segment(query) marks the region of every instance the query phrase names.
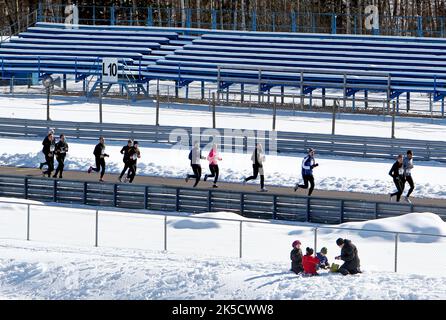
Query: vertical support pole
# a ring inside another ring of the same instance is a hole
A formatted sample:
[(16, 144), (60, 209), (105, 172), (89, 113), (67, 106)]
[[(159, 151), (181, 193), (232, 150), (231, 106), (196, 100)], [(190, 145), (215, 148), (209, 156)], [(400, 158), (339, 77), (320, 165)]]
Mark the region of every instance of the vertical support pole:
[(369, 105), (368, 96), (368, 90), (365, 90), (364, 95), (364, 101), (365, 99), (364, 104), (366, 110), (367, 110)]
[(423, 37), (423, 18), (422, 16), (418, 16), (417, 23), (417, 36), (419, 37)]
[(326, 88), (322, 88), (322, 108), (326, 108)]
[(220, 81), (221, 77), (221, 68), (222, 67), (218, 66), (217, 71), (217, 102), (220, 103), (220, 95), (221, 79)]
[(406, 97), (406, 111), (409, 112), (410, 112), (411, 104), (411, 96), (410, 92), (407, 92)]
[(395, 101), (393, 101), (392, 116), (392, 123), (391, 138), (394, 139), (395, 139), (395, 111), (396, 105)]
[(27, 241), (30, 241), (30, 221), (31, 205), (29, 204), (27, 204)]
[(276, 98), (278, 97), (274, 96), (273, 109), (273, 126), (272, 130), (275, 131), (276, 129), (276, 119), (277, 107)]
[(83, 204), (86, 205), (87, 203), (87, 199), (88, 187), (88, 183), (86, 182), (84, 182), (83, 187)]
[(102, 124), (103, 122), (103, 112), (102, 103), (103, 87), (103, 83), (101, 79), (100, 78), (99, 93), (99, 123)]
[(99, 214), (99, 210), (96, 210), (95, 215), (95, 247), (98, 247), (98, 224)]
[(159, 98), (160, 100), (159, 83), (159, 78), (157, 81), (156, 102), (156, 121), (155, 125), (158, 126), (159, 126), (159, 111), (160, 105)]
[(332, 116), (332, 135), (335, 135), (335, 131), (336, 119), (336, 104), (334, 101), (333, 105)]
[(441, 101), (441, 110), (442, 118), (444, 118), (445, 108), (445, 98), (443, 97)]
[(309, 107), (310, 111), (312, 109), (313, 101), (313, 90), (311, 90), (309, 96), (310, 96), (309, 101)]
[(111, 12), (110, 17), (110, 25), (115, 25), (115, 8), (113, 4), (110, 8)]
[(212, 27), (212, 29), (215, 30), (217, 29), (217, 13), (215, 9), (212, 9), (211, 13), (211, 17), (212, 23), (211, 21)]
[(164, 216), (164, 250), (166, 253), (167, 249), (167, 216)]
[(205, 98), (205, 92), (204, 81), (201, 81), (201, 100), (204, 100)]
[(63, 74), (63, 90), (66, 94), (67, 90), (67, 75), (65, 74)]
[(50, 90), (51, 90), (49, 87), (46, 89), (47, 93), (47, 121), (48, 121), (52, 120), (50, 118)]
[(244, 93), (245, 89), (244, 91), (245, 88), (243, 82), (241, 85), (241, 103), (245, 102), (244, 101)]
[(118, 193), (118, 185), (116, 184), (114, 184), (113, 191), (113, 206), (116, 207), (117, 207)]
[(284, 90), (284, 86), (281, 86), (281, 104), (283, 105), (285, 103)]
[(226, 89), (226, 103), (229, 103), (229, 84)]
[(149, 209), (149, 187), (147, 186), (145, 186), (144, 195), (144, 209), (147, 210)]
[(152, 7), (148, 7), (147, 10), (147, 26), (153, 26), (153, 11)]
[(387, 112), (390, 112), (391, 96), (391, 76), (389, 73), (388, 77), (388, 81), (387, 96)]
[(398, 247), (399, 239), (399, 235), (397, 232), (395, 235), (395, 256), (394, 267), (394, 271), (395, 273), (398, 272)]
[(344, 72), (343, 90), (343, 106), (344, 110), (346, 109), (347, 97), (347, 76)]
[(300, 74), (300, 99), (301, 109), (304, 109), (304, 76), (302, 71)]
[(239, 258), (242, 259), (243, 250), (242, 252), (243, 246), (243, 242), (242, 244), (243, 236), (243, 230), (242, 225), (243, 227), (243, 221), (240, 221), (239, 234)]
[(262, 103), (261, 102), (261, 95), (262, 89), (261, 85), (262, 75), (262, 71), (263, 70), (259, 69), (258, 86), (258, 104)]
[(356, 106), (356, 93), (353, 93), (352, 98), (352, 110), (354, 113)]
[(257, 21), (256, 12), (254, 9), (252, 12), (252, 31), (256, 31), (257, 29)]
[(331, 19), (331, 32), (332, 34), (336, 34), (337, 32), (337, 18), (336, 14), (333, 13)]
[(212, 96), (212, 115), (213, 127), (215, 130), (216, 126), (216, 107), (215, 94), (213, 91)]
[(318, 234), (318, 228), (314, 228), (314, 253), (318, 252), (317, 251)]
[(297, 33), (296, 24), (296, 14), (294, 10), (291, 13), (291, 32), (295, 33), (296, 31)]
[(432, 93), (430, 93), (429, 96), (429, 110), (431, 114), (431, 118), (433, 115), (433, 102)]

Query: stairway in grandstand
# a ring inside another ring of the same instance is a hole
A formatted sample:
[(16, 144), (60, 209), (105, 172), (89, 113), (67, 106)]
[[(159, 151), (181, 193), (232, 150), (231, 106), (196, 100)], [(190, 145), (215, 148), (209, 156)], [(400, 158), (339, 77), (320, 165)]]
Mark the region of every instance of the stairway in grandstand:
[[(37, 74), (41, 77), (47, 74), (72, 74), (79, 80), (97, 73), (100, 67), (97, 61), (103, 57), (115, 57), (119, 59), (121, 73), (134, 82), (142, 83), (156, 79), (175, 81), (180, 87), (196, 81), (216, 82), (219, 76), (223, 78), (225, 87), (234, 84), (259, 84), (259, 69), (263, 68), (261, 90), (267, 90), (274, 86), (300, 87), (305, 94), (317, 89), (346, 89), (346, 95), (352, 95), (359, 91), (372, 91), (386, 93), (393, 99), (404, 93), (418, 92), (433, 94), (435, 101), (443, 100), (446, 92), (446, 43), (445, 39), (315, 34), (252, 32), (172, 28), (121, 26), (93, 26), (81, 25), (78, 29), (66, 28), (64, 24), (38, 23), (2, 45), (0, 49), (0, 75), (4, 78), (11, 76)], [(225, 68), (219, 72), (219, 67)]]

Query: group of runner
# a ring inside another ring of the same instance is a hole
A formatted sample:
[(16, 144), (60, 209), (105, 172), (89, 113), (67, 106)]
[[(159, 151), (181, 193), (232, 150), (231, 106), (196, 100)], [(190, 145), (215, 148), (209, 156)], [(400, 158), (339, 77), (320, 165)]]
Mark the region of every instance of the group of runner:
[[(213, 177), (213, 188), (218, 188), (219, 171), (219, 162), (223, 160), (219, 152), (217, 144), (214, 144), (206, 157), (203, 157), (199, 142), (195, 142), (189, 153), (188, 157), (193, 174), (187, 174), (185, 178), (186, 184), (193, 178), (195, 181), (193, 187), (197, 187), (202, 177), (201, 159), (209, 161), (209, 169), (210, 173), (204, 175), (204, 182)], [(47, 136), (42, 143), (43, 147), (42, 151), (45, 157), (45, 162), (39, 164), (41, 169), (46, 165), (47, 169), (41, 173), (49, 178), (54, 170), (54, 157), (59, 162), (53, 178), (57, 177), (62, 178), (65, 158), (68, 151), (68, 146), (65, 137), (62, 133), (57, 144), (54, 135), (54, 130), (50, 130)], [(405, 156), (399, 154), (389, 173), (392, 178), (398, 191), (390, 194), (390, 201), (396, 196), (396, 201), (400, 202), (406, 183), (411, 187), (405, 197), (406, 202), (412, 203), (409, 198), (414, 190), (414, 184), (411, 172), (414, 166), (413, 161), (413, 153), (410, 149)], [(124, 167), (118, 178), (119, 182), (127, 182), (131, 183), (135, 180), (137, 165), (137, 161), (141, 156), (138, 141), (129, 139), (126, 145), (122, 148), (120, 152), (123, 156)], [(316, 150), (309, 148), (307, 154), (304, 158), (301, 164), (301, 172), (303, 184), (296, 183), (294, 187), (295, 192), (299, 189), (308, 189), (308, 196), (312, 195), (315, 185), (313, 170), (319, 166), (315, 159), (315, 154)], [(260, 176), (260, 192), (265, 192), (269, 191), (265, 187), (265, 179), (264, 164), (266, 157), (262, 144), (257, 143), (252, 153), (251, 158), (253, 174), (248, 177), (244, 177), (242, 181), (245, 184), (250, 181), (255, 180)], [(105, 151), (105, 139), (101, 136), (98, 144), (94, 147), (95, 167), (91, 166), (88, 170), (89, 175), (92, 171), (100, 173), (100, 177), (99, 181), (103, 182), (106, 169), (105, 158), (110, 157)], [(127, 172), (126, 179), (123, 178)]]

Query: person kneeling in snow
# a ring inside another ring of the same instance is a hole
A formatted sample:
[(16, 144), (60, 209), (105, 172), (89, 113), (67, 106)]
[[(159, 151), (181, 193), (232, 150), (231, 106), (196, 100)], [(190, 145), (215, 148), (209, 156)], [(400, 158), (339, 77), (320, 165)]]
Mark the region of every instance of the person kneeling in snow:
[(316, 271), (318, 264), (319, 266), (320, 261), (318, 258), (313, 256), (314, 250), (310, 248), (306, 247), (306, 254), (302, 259), (304, 271), (306, 275), (318, 275), (317, 270)]
[(337, 260), (341, 260), (345, 263), (340, 267), (338, 271), (344, 276), (350, 274), (354, 275), (355, 274), (361, 273), (360, 266), (360, 260), (358, 255), (358, 251), (355, 245), (353, 245), (351, 241), (346, 239), (338, 238), (336, 243), (341, 249), (341, 255), (335, 258)]
[(330, 268), (330, 264), (329, 264), (327, 256), (326, 256), (328, 252), (327, 248), (323, 247), (319, 253), (317, 253), (317, 258), (318, 258), (320, 262), (319, 261), (318, 269), (328, 269)]
[(290, 258), (292, 262), (291, 265), (291, 269), (294, 273), (299, 274), (303, 272), (304, 270), (302, 263), (302, 252), (300, 248), (301, 244), (302, 243), (298, 240), (297, 240), (292, 243), (292, 245), (293, 249), (290, 254)]

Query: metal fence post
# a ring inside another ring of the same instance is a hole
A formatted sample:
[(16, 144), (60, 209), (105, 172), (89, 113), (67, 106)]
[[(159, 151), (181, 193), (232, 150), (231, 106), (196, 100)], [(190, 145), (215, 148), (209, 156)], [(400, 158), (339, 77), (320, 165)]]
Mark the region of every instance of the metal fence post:
[(217, 128), (216, 127), (216, 107), (215, 94), (213, 91), (212, 96), (212, 113), (213, 129)]
[(395, 109), (396, 105), (395, 101), (393, 101), (392, 106), (393, 106), (392, 109), (392, 119), (391, 134), (391, 138), (394, 139), (395, 139)]
[(147, 210), (148, 210), (149, 206), (149, 187), (147, 186), (145, 186), (144, 193), (144, 209)]
[(156, 121), (155, 125), (158, 126), (159, 126), (159, 113), (160, 103), (159, 98), (160, 100), (159, 83), (159, 78), (157, 81), (156, 102)]
[(86, 182), (84, 182), (83, 187), (83, 204), (86, 205), (87, 203), (87, 199), (88, 187), (88, 183)]
[(164, 216), (164, 251), (167, 251), (167, 216)]
[(398, 264), (398, 247), (399, 237), (399, 233), (396, 233), (395, 236), (395, 259), (394, 272), (396, 273), (398, 269), (397, 270)]
[(29, 203), (27, 206), (27, 241), (30, 241), (30, 218), (31, 206)]
[(307, 221), (305, 222), (310, 222), (311, 219), (310, 214), (311, 209), (310, 206), (311, 206), (310, 201), (310, 197), (307, 197), (306, 206), (306, 217)]
[(273, 114), (273, 125), (272, 130), (275, 131), (276, 129), (276, 119), (277, 109), (276, 100), (276, 96), (274, 96)]
[(242, 259), (242, 245), (243, 233), (242, 229), (243, 221), (240, 221), (240, 225), (239, 236), (240, 236), (239, 241), (239, 258)]
[(98, 247), (98, 222), (99, 214), (99, 210), (96, 210), (95, 215), (95, 247)]
[(318, 228), (314, 228), (314, 251), (316, 254), (317, 250), (317, 242), (318, 238), (317, 240), (318, 234)]

